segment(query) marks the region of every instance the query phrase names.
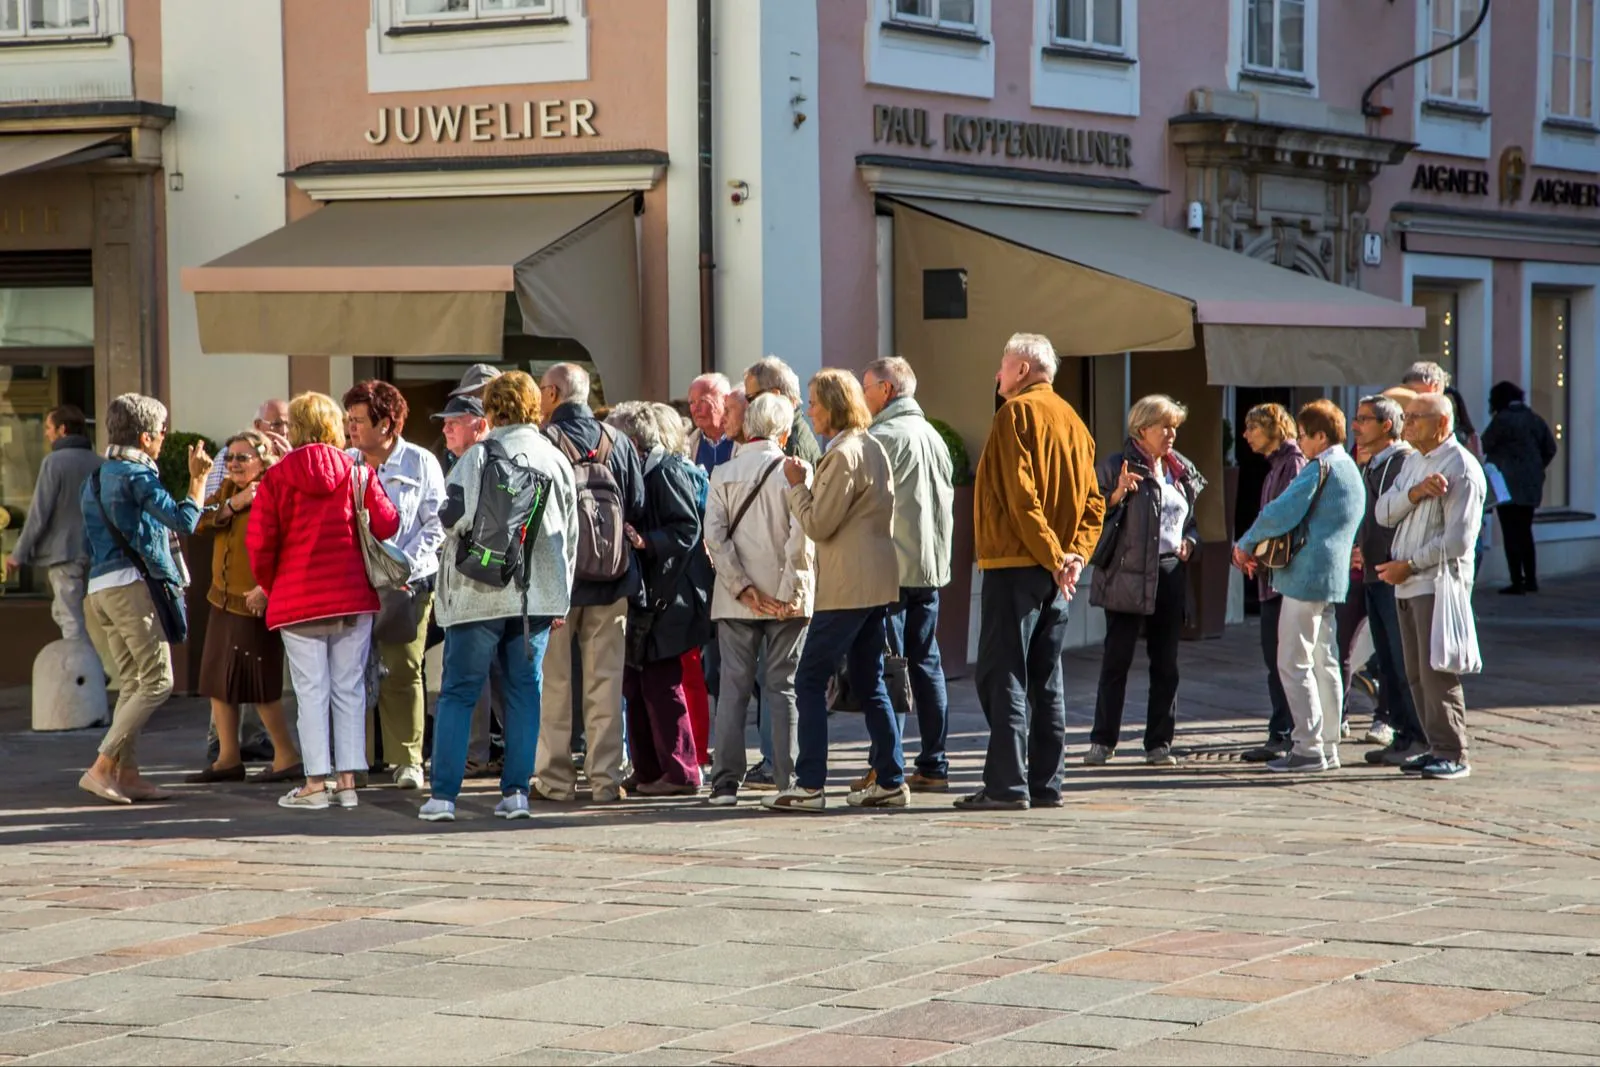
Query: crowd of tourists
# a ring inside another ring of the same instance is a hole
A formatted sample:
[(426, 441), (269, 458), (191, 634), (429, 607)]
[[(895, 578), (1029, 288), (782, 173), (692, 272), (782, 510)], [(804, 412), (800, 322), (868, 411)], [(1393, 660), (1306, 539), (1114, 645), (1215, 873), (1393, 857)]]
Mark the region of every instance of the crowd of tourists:
[[(375, 773), (426, 796), (419, 818), (452, 821), (466, 778), (499, 778), (498, 817), (527, 818), (534, 806), (678, 795), (731, 807), (754, 791), (773, 812), (825, 810), (831, 710), (848, 690), (871, 738), (867, 766), (844, 796), (849, 807), (904, 807), (911, 792), (949, 791), (948, 700), (937, 633), (941, 591), (951, 580), (955, 471), (944, 439), (916, 402), (917, 375), (903, 358), (817, 372), (806, 390), (783, 361), (767, 356), (735, 383), (716, 373), (694, 379), (684, 408), (630, 400), (596, 410), (584, 368), (558, 363), (541, 376), (474, 365), (438, 415), (444, 460), (403, 436), (410, 410), (398, 389), (382, 381), (359, 382), (338, 400), (315, 392), (266, 403), (213, 461), (200, 444), (188, 450), (186, 495), (169, 494), (156, 467), (170, 426), (160, 401), (131, 393), (108, 403), (103, 457), (89, 446), (82, 413), (62, 407), (45, 421), (52, 447), (14, 563), (47, 566), (64, 636), (89, 635), (119, 690), (111, 725), (80, 786), (112, 804), (169, 797), (139, 771), (138, 735), (174, 688), (171, 646), (187, 639), (181, 533), (213, 542), (198, 689), (211, 700), (212, 752), (191, 783), (246, 781), (293, 783), (277, 804), (299, 810), (355, 807)], [(1509, 382), (1497, 386), (1484, 439), (1490, 477), (1443, 370), (1422, 362), (1395, 389), (1362, 398), (1352, 420), (1331, 401), (1251, 409), (1242, 436), (1269, 465), (1258, 516), (1232, 547), (1233, 564), (1258, 587), (1270, 717), (1265, 744), (1243, 755), (1277, 773), (1337, 770), (1355, 678), (1370, 676), (1380, 697), (1365, 761), (1440, 780), (1471, 773), (1461, 676), (1477, 668), (1469, 598), (1486, 508), (1500, 508), (1513, 594), (1538, 590), (1528, 522), (1553, 450), (1548, 429)], [(1066, 739), (1062, 660), (1069, 607), (1088, 568), (1088, 602), (1105, 610), (1104, 654), (1085, 765), (1107, 765), (1119, 749), (1128, 676), (1142, 636), (1150, 665), (1142, 759), (1173, 766), (1182, 633), (1206, 479), (1175, 446), (1187, 411), (1164, 394), (1131, 404), (1123, 446), (1097, 459), (1091, 431), (1053, 385), (1059, 362), (1047, 337), (1017, 333), (1000, 355), (996, 412), (976, 470), (973, 539), (982, 580), (975, 685), (989, 729), (980, 789), (954, 800), (967, 811), (1061, 806)], [(428, 714), (424, 660), (443, 643), (436, 707)], [(1351, 662), (1362, 623), (1371, 634), (1371, 664)], [(919, 738), (912, 763), (902, 747), (908, 722)], [(759, 760), (746, 749), (753, 711)]]

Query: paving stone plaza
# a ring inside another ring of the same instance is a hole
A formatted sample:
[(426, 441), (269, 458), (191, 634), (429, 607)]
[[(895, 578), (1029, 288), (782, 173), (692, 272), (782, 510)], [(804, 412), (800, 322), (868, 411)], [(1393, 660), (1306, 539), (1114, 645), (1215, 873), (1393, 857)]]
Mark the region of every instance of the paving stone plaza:
[[(356, 811), (280, 812), (272, 786), (184, 787), (172, 803), (118, 809), (92, 803), (75, 786), (99, 736), (29, 734), (25, 690), (6, 693), (0, 726), (0, 1062), (36, 1064), (1354, 1064), (1588, 1064), (1600, 1057), (1600, 748), (1596, 735), (1600, 578), (1551, 583), (1539, 598), (1478, 597), (1487, 673), (1467, 685), (1474, 773), (1467, 781), (1427, 783), (1367, 767), (1351, 745), (1341, 772), (1286, 781), (1238, 763), (1237, 753), (1260, 738), (1265, 700), (1254, 620), (1217, 641), (1184, 645), (1177, 768), (1153, 769), (1125, 754), (1101, 770), (1082, 767), (1099, 653), (1069, 653), (1069, 758), (1064, 809), (976, 816), (955, 812), (946, 797), (916, 795), (909, 810), (867, 814), (838, 805), (819, 817), (783, 816), (680, 799), (540, 809), (533, 821), (506, 825), (489, 818), (496, 792), (479, 782), (452, 826), (418, 823), (416, 794), (371, 789)], [(170, 785), (203, 759), (204, 710), (182, 700), (159, 713), (140, 750), (147, 774)], [(968, 679), (953, 686), (952, 746), (957, 787), (975, 785), (985, 732)], [(833, 789), (861, 771), (866, 740), (857, 718), (836, 716)], [(1126, 752), (1137, 750), (1136, 713), (1130, 710)]]

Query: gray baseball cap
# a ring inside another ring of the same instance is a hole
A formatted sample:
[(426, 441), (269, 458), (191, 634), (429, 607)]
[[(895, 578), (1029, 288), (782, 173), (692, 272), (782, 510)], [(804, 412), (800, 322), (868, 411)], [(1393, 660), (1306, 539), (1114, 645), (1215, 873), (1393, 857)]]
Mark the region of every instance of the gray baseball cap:
[(432, 420), (441, 421), (454, 416), (467, 415), (480, 418), (484, 417), (484, 410), (482, 402), (477, 396), (462, 396), (453, 394), (443, 410), (432, 415)]
[(479, 393), (489, 383), (503, 373), (489, 364), (479, 363), (470, 366), (463, 376), (458, 387), (449, 394), (452, 398), (465, 396)]

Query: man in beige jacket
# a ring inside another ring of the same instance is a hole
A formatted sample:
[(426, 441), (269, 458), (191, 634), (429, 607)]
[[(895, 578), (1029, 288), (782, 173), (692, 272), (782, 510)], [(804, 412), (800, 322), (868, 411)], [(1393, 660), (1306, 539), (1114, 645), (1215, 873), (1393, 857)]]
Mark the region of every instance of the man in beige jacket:
[(711, 608), (720, 650), (720, 684), (713, 727), (714, 751), (710, 805), (733, 806), (746, 769), (746, 716), (762, 663), (762, 696), (772, 720), (774, 777), (780, 791), (792, 787), (796, 726), (795, 675), (813, 604), (812, 544), (788, 506), (788, 482), (780, 472), (794, 407), (779, 394), (764, 394), (751, 403), (745, 415), (745, 442), (712, 473), (703, 534), (717, 572)]

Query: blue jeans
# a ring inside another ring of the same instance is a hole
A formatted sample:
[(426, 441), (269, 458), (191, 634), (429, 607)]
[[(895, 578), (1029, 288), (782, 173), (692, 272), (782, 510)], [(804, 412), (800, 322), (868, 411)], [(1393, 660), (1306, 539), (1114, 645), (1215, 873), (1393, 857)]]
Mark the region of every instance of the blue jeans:
[(948, 705), (946, 684), (937, 637), (939, 594), (937, 588), (915, 588), (901, 587), (899, 604), (891, 606), (887, 615), (888, 642), (891, 653), (905, 657), (919, 730), (921, 749), (916, 761), (917, 771), (927, 777), (948, 778), (948, 763), (946, 753)]
[(529, 619), (530, 635), (524, 640), (522, 618), (512, 617), (447, 627), (445, 631), (443, 673), (436, 714), (432, 775), (432, 796), (453, 802), (459, 794), (465, 770), (473, 714), (488, 678), (491, 661), (501, 668), (505, 744), (501, 785), (501, 795), (526, 794), (533, 774), (541, 707), (542, 665), (552, 620), (546, 616)]
[(816, 611), (812, 619), (796, 674), (799, 753), (795, 768), (798, 787), (822, 790), (827, 778), (828, 734), (827, 684), (841, 658), (845, 658), (852, 685), (860, 685), (877, 784), (884, 789), (898, 789), (905, 779), (900, 738), (884, 681), (883, 670), (885, 607)]
[(1394, 747), (1403, 749), (1425, 740), (1414, 704), (1406, 670), (1394, 587), (1382, 581), (1364, 584), (1368, 613), (1368, 623), (1378, 667), (1379, 683), (1386, 702), (1390, 724), (1395, 733)]

